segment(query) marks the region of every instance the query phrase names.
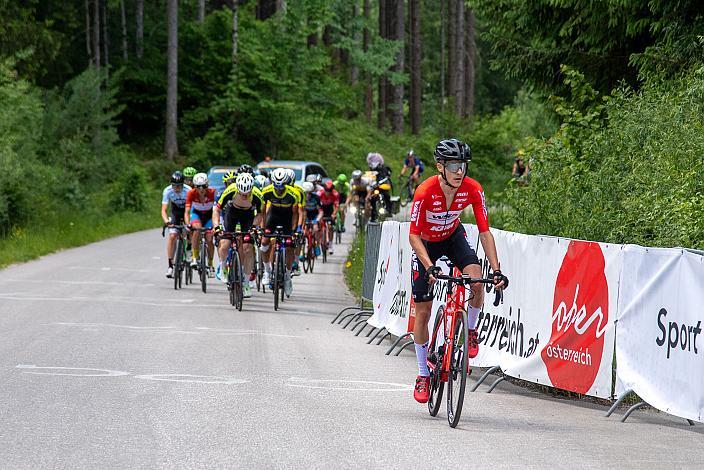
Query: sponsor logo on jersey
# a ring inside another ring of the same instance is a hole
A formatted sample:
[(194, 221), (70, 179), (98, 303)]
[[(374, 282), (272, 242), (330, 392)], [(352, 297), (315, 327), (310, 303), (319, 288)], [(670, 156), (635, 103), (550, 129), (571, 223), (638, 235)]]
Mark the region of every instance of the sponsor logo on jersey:
[(434, 201), (432, 205), (433, 207), (437, 206), (441, 206), (442, 204), (442, 202), (440, 201)]
[(422, 201), (415, 201), (413, 204), (413, 208), (411, 214), (411, 222), (414, 222), (418, 220), (418, 218), (420, 207)]
[(463, 192), (462, 193), (458, 193), (457, 192), (456, 197), (461, 197), (468, 196), (468, 192)]
[(448, 223), (452, 222), (457, 219), (461, 215), (461, 211), (434, 212), (433, 212), (426, 211), (426, 220), (430, 223), (434, 224), (441, 223)]

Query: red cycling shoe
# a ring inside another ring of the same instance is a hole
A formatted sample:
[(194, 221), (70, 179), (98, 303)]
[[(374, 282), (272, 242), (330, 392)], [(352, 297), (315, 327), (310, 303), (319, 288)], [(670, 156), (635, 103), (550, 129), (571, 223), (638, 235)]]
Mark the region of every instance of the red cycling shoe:
[(429, 397), (429, 393), (430, 377), (419, 376), (418, 375), (416, 379), (415, 387), (414, 392), (414, 398), (417, 402), (422, 403), (427, 403)]
[(470, 329), (468, 332), (468, 357), (473, 358), (477, 356), (479, 351), (478, 336), (476, 329)]

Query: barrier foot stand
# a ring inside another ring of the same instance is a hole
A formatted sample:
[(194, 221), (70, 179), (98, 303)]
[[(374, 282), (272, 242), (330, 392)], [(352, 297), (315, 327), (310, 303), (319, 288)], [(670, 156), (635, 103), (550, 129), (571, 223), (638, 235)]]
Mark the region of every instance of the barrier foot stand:
[(382, 327), (382, 328), (378, 330), (374, 336), (367, 342), (367, 344), (371, 344), (374, 340), (375, 339), (378, 337), (381, 332), (385, 330), (386, 329)]
[(641, 402), (637, 403), (629, 408), (621, 419), (622, 424), (634, 411), (646, 405), (646, 403), (641, 401)]
[(493, 366), (487, 370), (477, 382), (470, 390), (470, 392), (475, 392), (480, 385), (484, 382), (489, 375), (496, 371), (500, 369), (500, 367), (498, 366)]
[(506, 379), (506, 378), (507, 377), (503, 376), (498, 379), (491, 385), (489, 389), (486, 393), (490, 393), (495, 389), (497, 385)]
[(360, 319), (358, 318), (365, 315), (370, 316), (374, 313), (369, 310), (363, 310), (355, 314), (352, 314), (351, 318), (343, 325), (343, 329), (345, 329), (354, 321)]
[(414, 340), (412, 339), (402, 345), (396, 353), (395, 356), (399, 356), (402, 351), (406, 348), (414, 343)]
[(633, 389), (628, 389), (621, 394), (616, 401), (610, 408), (606, 414), (605, 417), (610, 417), (611, 415), (616, 409), (619, 405), (629, 394), (633, 393)]
[(403, 335), (398, 337), (397, 339), (387, 351), (384, 355), (389, 355), (402, 340), (409, 337), (412, 333), (407, 333)]
[(334, 324), (341, 316), (345, 311), (353, 309), (360, 310), (363, 308), (360, 306), (350, 306), (342, 309), (337, 315), (331, 322), (331, 324)]
[(377, 331), (377, 328), (373, 328), (364, 336), (368, 338), (373, 334), (371, 333), (373, 333)]
[(391, 336), (391, 333), (388, 332), (380, 338), (376, 344), (376, 345), (380, 345), (385, 339)]
[(690, 426), (694, 426), (695, 425), (694, 421), (693, 421), (689, 419), (687, 419), (687, 421)]
[(355, 336), (359, 336), (364, 329), (365, 329), (368, 324), (366, 323), (366, 319), (362, 319), (364, 320), (361, 320), (353, 327), (352, 332), (360, 323), (362, 326), (357, 332), (355, 335)]
[[(364, 325), (355, 335), (355, 336), (359, 336), (366, 328), (367, 325), (368, 327), (368, 322), (367, 324), (365, 320)], [(372, 327), (366, 336), (367, 336), (376, 329)]]
[[(341, 325), (343, 321), (351, 317), (354, 317), (358, 313), (360, 312), (352, 312), (354, 313), (349, 313), (343, 316), (339, 319), (337, 323)], [(356, 309), (359, 311), (361, 311), (363, 310), (361, 307)]]

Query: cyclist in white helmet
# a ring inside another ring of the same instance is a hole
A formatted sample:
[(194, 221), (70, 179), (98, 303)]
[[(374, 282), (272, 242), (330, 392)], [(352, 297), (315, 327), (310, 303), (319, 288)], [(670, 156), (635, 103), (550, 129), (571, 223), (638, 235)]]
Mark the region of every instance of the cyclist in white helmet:
[[(238, 231), (236, 227), (239, 223), (239, 231), (245, 232), (250, 230), (253, 225), (260, 225), (262, 218), (262, 194), (254, 185), (254, 179), (250, 173), (240, 173), (236, 178), (235, 183), (229, 186), (223, 193), (214, 208), (213, 218), (218, 230), (224, 230), (228, 232)], [(253, 267), (254, 257), (251, 240), (247, 237), (241, 237), (239, 241), (239, 250), (244, 273), (250, 273)], [(227, 254), (232, 241), (223, 237), (218, 244), (218, 254), (220, 261), (217, 277), (226, 283), (228, 275), (225, 265)], [(249, 282), (243, 282), (243, 297), (251, 297), (251, 288)]]

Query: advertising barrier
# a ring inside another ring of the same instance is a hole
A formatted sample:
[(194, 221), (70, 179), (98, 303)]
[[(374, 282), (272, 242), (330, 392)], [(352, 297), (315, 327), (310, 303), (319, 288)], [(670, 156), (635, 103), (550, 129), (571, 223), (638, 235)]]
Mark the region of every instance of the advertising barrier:
[(704, 340), (702, 336), (702, 322), (704, 318), (704, 256), (679, 249), (658, 249), (627, 245), (624, 250), (624, 268), (622, 272), (616, 335), (616, 355), (619, 390), (631, 389), (649, 404), (670, 414), (701, 422), (704, 415)]

